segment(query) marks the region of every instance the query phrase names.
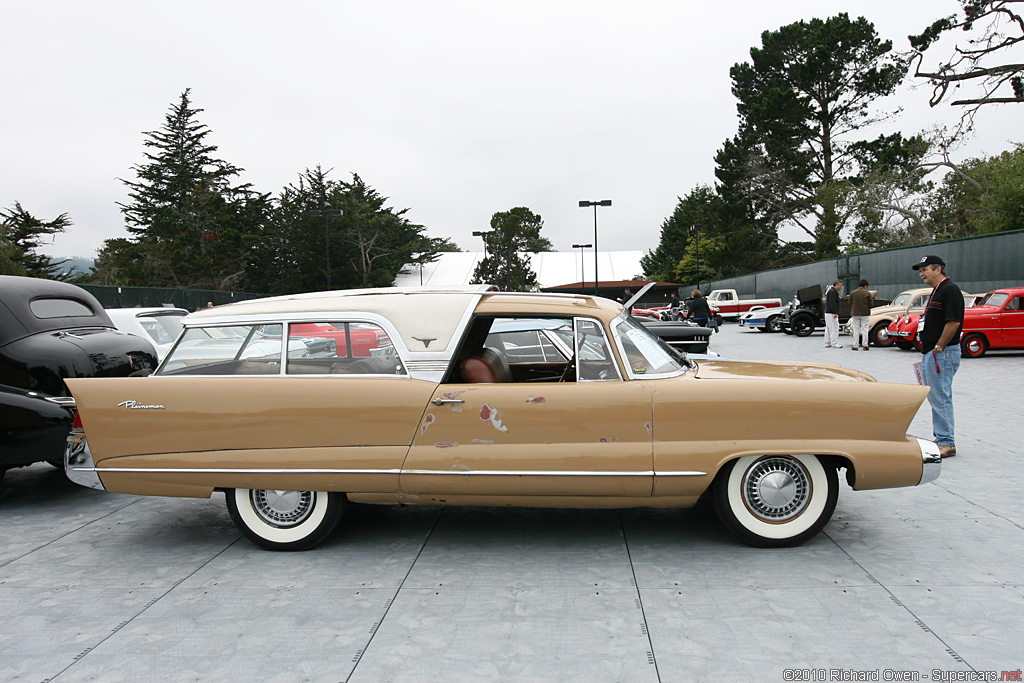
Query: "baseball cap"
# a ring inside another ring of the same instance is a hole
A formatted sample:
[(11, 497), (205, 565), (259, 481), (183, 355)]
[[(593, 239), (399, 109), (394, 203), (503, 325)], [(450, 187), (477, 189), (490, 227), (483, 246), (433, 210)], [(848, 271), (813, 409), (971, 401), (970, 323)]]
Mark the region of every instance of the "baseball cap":
[(940, 257), (933, 255), (928, 255), (921, 258), (919, 262), (912, 266), (912, 269), (917, 270), (926, 265), (931, 265), (946, 266), (945, 262)]

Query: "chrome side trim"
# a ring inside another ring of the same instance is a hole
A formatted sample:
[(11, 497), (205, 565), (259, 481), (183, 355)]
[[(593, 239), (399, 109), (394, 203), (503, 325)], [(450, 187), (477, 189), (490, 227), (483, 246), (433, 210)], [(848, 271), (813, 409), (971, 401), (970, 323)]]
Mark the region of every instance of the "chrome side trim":
[(264, 469), (186, 468), (144, 468), (110, 467), (94, 468), (90, 470), (97, 473), (156, 473), (179, 474), (371, 474), (376, 475), (385, 474), (392, 475), (399, 474), (403, 471), (399, 469), (386, 470), (382, 469), (284, 469), (280, 468), (270, 469)]
[(80, 429), (72, 429), (67, 439), (64, 458), (66, 476), (73, 482), (83, 486), (100, 490), (105, 490), (98, 476), (84, 432)]
[(655, 472), (651, 471), (556, 471), (482, 470), (410, 470), (388, 469), (239, 469), (205, 468), (135, 468), (113, 467), (96, 468), (87, 465), (73, 468), (76, 472), (109, 473), (225, 474), (338, 474), (409, 475), (444, 476), (498, 476), (513, 477), (536, 476), (579, 477), (681, 477), (706, 476), (708, 472), (698, 471)]
[[(67, 396), (46, 396), (45, 399), (51, 402), (73, 410), (77, 408), (76, 401), (73, 397)], [(29, 395), (39, 395), (34, 392), (29, 392)]]
[(921, 451), (922, 461), (922, 476), (917, 485), (929, 483), (937, 479), (941, 471), (942, 461), (938, 445), (925, 439), (917, 438), (918, 444)]
[(555, 471), (481, 470), (470, 470), (466, 471), (452, 470), (403, 470), (402, 475), (432, 475), (477, 476), (524, 476), (589, 477), (664, 477), (687, 476), (705, 476), (707, 472), (695, 471), (685, 471), (660, 473), (652, 471)]

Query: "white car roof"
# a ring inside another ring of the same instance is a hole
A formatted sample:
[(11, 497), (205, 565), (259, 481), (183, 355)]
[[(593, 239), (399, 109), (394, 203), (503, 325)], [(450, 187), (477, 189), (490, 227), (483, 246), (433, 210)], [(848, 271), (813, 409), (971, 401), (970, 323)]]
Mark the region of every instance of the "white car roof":
[(429, 287), (386, 288), (316, 292), (251, 300), (200, 310), (182, 320), (187, 327), (265, 320), (269, 318), (281, 320), (308, 320), (318, 318), (330, 321), (331, 317), (363, 313), (379, 315), (392, 322), (409, 351), (440, 351), (447, 348), (459, 324), (484, 293), (496, 290), (492, 285)]

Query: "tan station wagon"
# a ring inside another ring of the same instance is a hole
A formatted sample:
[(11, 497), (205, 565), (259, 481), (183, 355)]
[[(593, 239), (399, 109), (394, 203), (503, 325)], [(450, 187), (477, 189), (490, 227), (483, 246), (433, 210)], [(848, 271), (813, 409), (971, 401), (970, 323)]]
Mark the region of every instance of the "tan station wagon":
[(304, 550), (323, 540), (340, 521), (347, 503), (560, 507), (688, 507), (710, 495), (724, 525), (747, 543), (769, 547), (796, 545), (814, 536), (829, 520), (837, 504), (839, 469), (855, 490), (913, 486), (935, 480), (942, 465), (936, 445), (905, 433), (928, 390), (912, 384), (879, 384), (866, 373), (825, 364), (695, 361), (670, 348), (610, 300), (580, 295), (508, 293), (479, 286), (446, 290), (390, 289), (325, 292), (249, 301), (197, 312), (183, 319), (185, 329), (154, 375), (148, 378), (67, 380), (79, 409), (66, 454), (67, 475), (79, 484), (121, 493), (201, 498), (223, 491), (232, 518), (250, 540), (267, 549)]

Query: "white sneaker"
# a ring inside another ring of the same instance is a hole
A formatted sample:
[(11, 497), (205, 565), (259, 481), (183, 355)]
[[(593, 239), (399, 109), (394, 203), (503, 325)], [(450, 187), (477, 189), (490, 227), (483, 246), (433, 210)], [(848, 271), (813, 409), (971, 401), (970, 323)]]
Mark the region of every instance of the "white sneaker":
[(832, 348), (842, 348), (844, 347), (840, 344), (835, 344), (837, 345), (833, 345)]

